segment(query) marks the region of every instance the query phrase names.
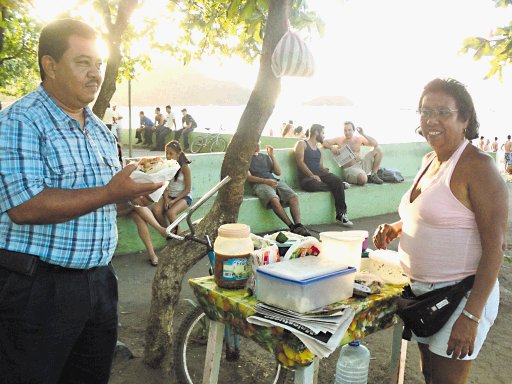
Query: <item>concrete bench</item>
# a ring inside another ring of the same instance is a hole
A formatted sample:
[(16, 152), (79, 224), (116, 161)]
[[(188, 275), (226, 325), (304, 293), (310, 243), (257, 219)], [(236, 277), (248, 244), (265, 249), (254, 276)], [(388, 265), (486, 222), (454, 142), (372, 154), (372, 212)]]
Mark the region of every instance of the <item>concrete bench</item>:
[[(421, 164), (422, 157), (430, 150), (426, 143), (408, 143), (406, 144), (386, 144), (382, 145), (384, 153), (383, 167), (399, 169), (406, 180), (401, 183), (386, 183), (382, 185), (368, 184), (364, 186), (351, 186), (346, 192), (349, 219), (367, 217), (396, 212), (402, 196), (410, 186)], [(298, 193), (300, 205), (302, 221), (305, 225), (331, 223), (335, 220), (334, 202), (330, 192), (307, 192), (300, 189), (298, 178), (298, 173), (292, 148), (275, 149), (275, 155), (282, 169), (280, 179), (284, 181)], [(224, 157), (223, 153), (186, 155), (193, 161), (190, 165), (192, 174), (192, 194), (195, 202), (219, 181), (221, 165)], [(284, 224), (278, 219), (271, 209), (264, 209), (258, 198), (252, 195), (250, 186), (246, 183), (244, 199), (240, 208), (239, 221), (250, 225), (252, 233), (258, 233), (267, 232), (284, 228)], [(118, 222), (119, 226), (119, 245), (116, 253), (122, 253), (133, 252), (133, 242), (138, 240), (138, 250), (144, 249), (137, 235), (135, 226), (130, 219), (120, 218)], [(325, 166), (334, 174), (343, 177), (343, 170), (336, 165), (329, 151), (322, 149)], [(214, 196), (194, 213), (194, 220), (206, 215), (214, 201)], [(162, 246), (166, 241), (153, 231), (155, 248)], [(126, 246), (126, 239), (130, 239), (131, 246)]]

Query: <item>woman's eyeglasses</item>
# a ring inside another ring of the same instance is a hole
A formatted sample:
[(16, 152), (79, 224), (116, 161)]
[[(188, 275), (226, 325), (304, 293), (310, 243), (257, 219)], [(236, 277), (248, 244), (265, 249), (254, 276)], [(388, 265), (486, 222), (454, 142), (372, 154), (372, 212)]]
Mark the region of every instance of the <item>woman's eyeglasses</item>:
[(450, 117), (453, 112), (458, 112), (458, 110), (456, 109), (442, 108), (438, 109), (420, 108), (416, 111), (420, 116), (421, 121), (422, 120), (427, 120), (432, 118), (436, 118), (442, 120), (444, 120)]

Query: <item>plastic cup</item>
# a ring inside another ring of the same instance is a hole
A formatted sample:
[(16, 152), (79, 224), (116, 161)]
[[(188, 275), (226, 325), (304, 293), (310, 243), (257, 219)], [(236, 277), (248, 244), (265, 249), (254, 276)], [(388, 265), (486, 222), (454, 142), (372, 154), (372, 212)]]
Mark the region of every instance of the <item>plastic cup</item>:
[(363, 231), (330, 231), (328, 232), (320, 232), (320, 239), (322, 243), (322, 250), (319, 256), (339, 262), (341, 261), (348, 266), (355, 267), (359, 272), (361, 264), (361, 249), (364, 239), (365, 239)]

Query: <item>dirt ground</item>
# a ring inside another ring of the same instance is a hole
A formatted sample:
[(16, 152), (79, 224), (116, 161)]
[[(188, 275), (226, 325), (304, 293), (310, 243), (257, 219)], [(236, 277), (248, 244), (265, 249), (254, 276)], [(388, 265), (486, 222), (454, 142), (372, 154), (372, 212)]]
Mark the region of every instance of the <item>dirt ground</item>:
[[(174, 378), (160, 371), (146, 367), (142, 362), (144, 349), (146, 320), (149, 312), (151, 286), (155, 269), (148, 264), (143, 253), (115, 256), (114, 265), (118, 274), (119, 282), (120, 315), (119, 340), (128, 346), (135, 358), (129, 359), (118, 357), (114, 362), (110, 383), (115, 384), (145, 384), (176, 383)], [(511, 383), (512, 365), (509, 360), (512, 338), (512, 267), (512, 213), (509, 209), (509, 226), (507, 240), (507, 256), (500, 274), (500, 309), (498, 317), (490, 332), (481, 352), (473, 366), (468, 383), (473, 384), (490, 384)], [(389, 365), (391, 350), (392, 330), (388, 329), (366, 337), (363, 342), (369, 349), (371, 353), (369, 384), (386, 382), (389, 377)], [(419, 384), (424, 382), (419, 371), (419, 357), (415, 343), (408, 343), (405, 383)], [(318, 383), (323, 384), (334, 383), (335, 366), (339, 353), (339, 349), (328, 358), (321, 360)], [(396, 219), (396, 215), (384, 215), (384, 216), (354, 220), (354, 228), (373, 231), (378, 224)], [(183, 286), (182, 298), (178, 307), (178, 320), (191, 307), (185, 299), (194, 297), (186, 282)], [(198, 263), (185, 278), (207, 275), (207, 260)], [(226, 380), (222, 384), (239, 383), (260, 383), (257, 376), (250, 381)], [(316, 231), (320, 232), (328, 229), (328, 225), (311, 227)], [(512, 192), (512, 182), (508, 179), (509, 196)], [(292, 377), (286, 382), (293, 383)]]

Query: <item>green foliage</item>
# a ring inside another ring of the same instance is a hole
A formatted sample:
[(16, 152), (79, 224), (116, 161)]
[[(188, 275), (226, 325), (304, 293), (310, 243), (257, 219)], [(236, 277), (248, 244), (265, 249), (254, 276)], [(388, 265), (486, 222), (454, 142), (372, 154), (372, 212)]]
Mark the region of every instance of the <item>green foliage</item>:
[[(170, 2), (170, 6), (181, 12), (183, 17), (179, 23), (183, 33), (174, 44), (154, 45), (161, 49), (167, 50), (182, 60), (185, 65), (192, 59), (198, 59), (206, 55), (241, 56), (246, 62), (252, 62), (260, 56), (269, 5), (269, 0), (203, 0), (189, 1), (180, 1)], [(311, 33), (315, 28), (318, 33), (323, 34), (324, 24), (314, 12), (308, 10), (306, 0), (294, 0), (292, 4), (292, 9), (289, 19), (290, 25), (297, 29), (306, 29)]]
[(34, 90), (40, 80), (38, 70), (37, 55), (38, 32), (41, 26), (27, 15), (27, 9), (23, 2), (16, 5), (4, 2), (5, 6), (3, 10), (0, 28), (0, 93), (11, 96), (20, 96)]
[[(471, 51), (475, 60), (479, 60), (483, 57), (491, 57), (489, 71), (484, 78), (487, 79), (496, 75), (501, 80), (504, 67), (512, 63), (512, 21), (508, 26), (502, 27), (497, 27), (493, 32), (489, 38), (477, 37), (469, 37), (464, 40), (462, 48), (460, 52), (465, 54)], [(494, 0), (497, 7), (506, 7), (512, 4), (512, 0)]]

